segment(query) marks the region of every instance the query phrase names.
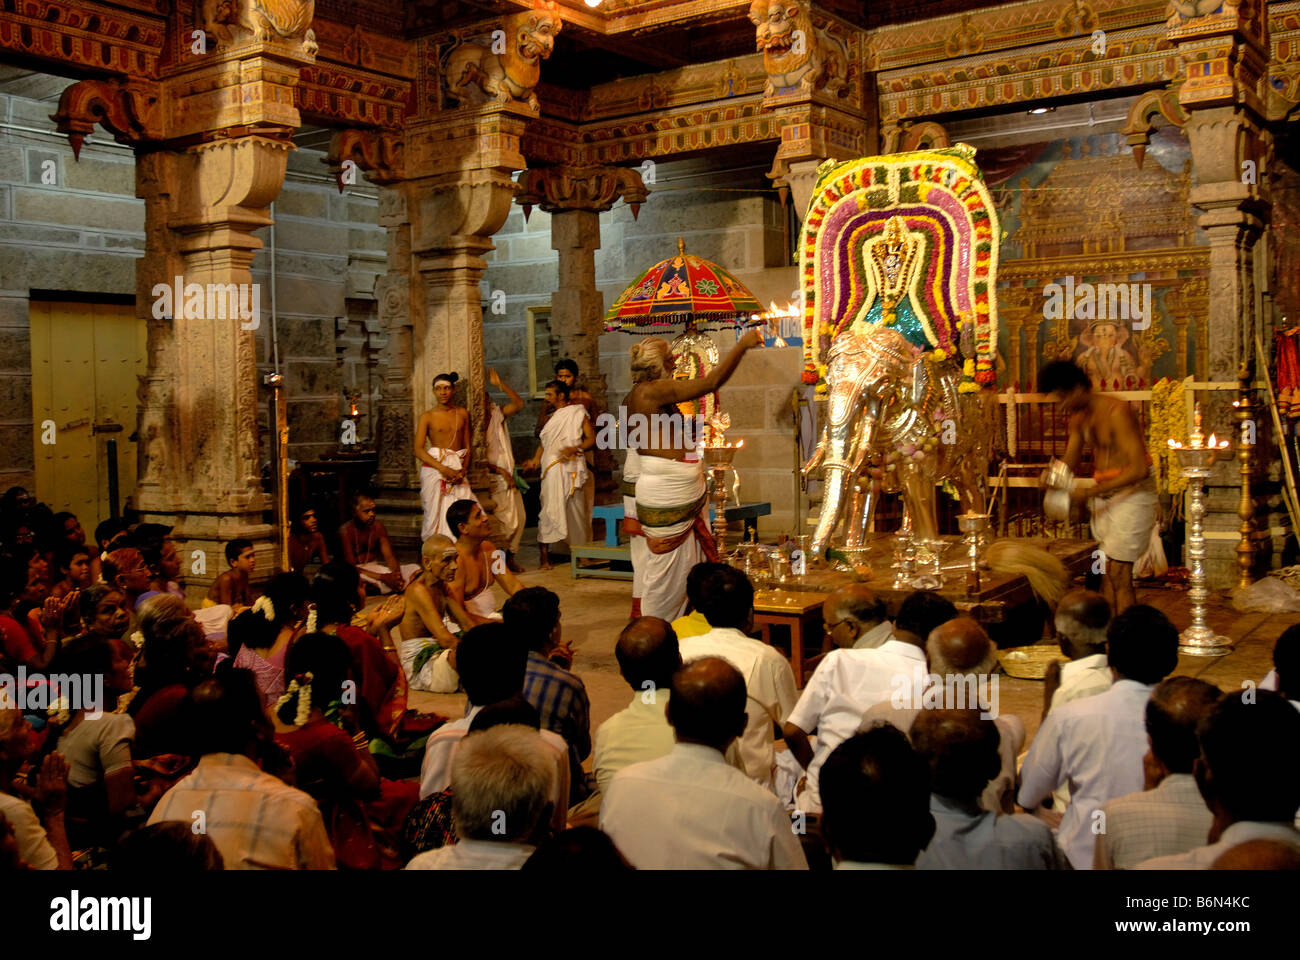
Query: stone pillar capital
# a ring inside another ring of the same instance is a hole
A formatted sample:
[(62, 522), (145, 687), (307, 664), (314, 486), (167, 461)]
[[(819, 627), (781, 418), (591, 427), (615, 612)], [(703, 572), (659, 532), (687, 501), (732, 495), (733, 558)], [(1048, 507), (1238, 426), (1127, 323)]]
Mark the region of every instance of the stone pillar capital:
[(526, 219), (534, 205), (546, 212), (584, 211), (598, 213), (609, 210), (620, 197), (629, 204), (635, 219), (643, 202), (647, 199), (648, 191), (637, 168), (591, 165), (558, 165), (524, 170), (519, 178), (516, 202), (522, 205)]

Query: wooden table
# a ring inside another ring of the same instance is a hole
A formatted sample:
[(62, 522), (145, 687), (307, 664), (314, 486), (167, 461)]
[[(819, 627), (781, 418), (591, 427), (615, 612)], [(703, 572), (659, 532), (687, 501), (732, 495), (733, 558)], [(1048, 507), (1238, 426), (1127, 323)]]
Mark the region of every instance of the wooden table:
[(806, 634), (819, 650), (823, 632), (822, 604), (828, 594), (822, 593), (782, 590), (759, 590), (754, 595), (754, 626), (760, 631), (763, 642), (771, 645), (770, 627), (774, 625), (789, 627), (791, 641), (790, 659), (797, 687), (803, 688), (804, 639)]
[[(895, 616), (901, 601), (914, 591), (909, 587), (895, 588), (893, 584), (892, 553), (891, 546), (893, 533), (875, 533), (869, 545), (872, 574), (871, 579), (823, 567), (814, 567), (802, 576), (776, 581), (766, 574), (751, 575), (756, 591), (766, 592), (776, 590), (787, 593), (825, 596), (838, 587), (854, 582), (863, 582), (886, 603), (890, 617)], [(949, 600), (963, 613), (985, 623), (1002, 621), (1008, 609), (1033, 599), (1032, 589), (1025, 575), (981, 571), (979, 592), (967, 594), (963, 571), (945, 570), (945, 585), (935, 592)], [(1019, 538), (1022, 542), (1041, 547), (1061, 559), (1071, 573), (1077, 575), (1085, 572), (1092, 561), (1096, 543), (1090, 540), (1032, 538)], [(948, 552), (948, 563), (956, 563), (961, 547), (955, 544)], [(959, 537), (944, 536), (944, 540), (959, 541)]]

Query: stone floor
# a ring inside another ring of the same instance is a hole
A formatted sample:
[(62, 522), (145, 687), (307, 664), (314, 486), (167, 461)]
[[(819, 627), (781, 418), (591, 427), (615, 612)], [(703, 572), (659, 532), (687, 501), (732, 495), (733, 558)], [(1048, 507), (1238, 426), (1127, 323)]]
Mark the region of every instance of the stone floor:
[[(633, 693), (620, 676), (614, 653), (615, 640), (630, 615), (631, 582), (586, 578), (572, 580), (567, 563), (546, 572), (538, 571), (535, 550), (525, 545), (520, 558), (529, 571), (520, 577), (527, 586), (545, 586), (560, 595), (564, 636), (572, 642), (576, 653), (575, 672), (584, 680), (591, 703), (591, 724), (593, 732), (602, 721), (627, 705)], [(1272, 645), (1287, 626), (1300, 621), (1300, 614), (1237, 613), (1223, 597), (1215, 597), (1209, 610), (1209, 624), (1235, 641), (1231, 654), (1217, 658), (1180, 657), (1177, 673), (1202, 678), (1226, 690), (1238, 688), (1243, 680), (1259, 681), (1271, 669)], [(1039, 724), (1042, 704), (1042, 682), (1001, 676), (999, 686), (999, 711), (1022, 717), (1031, 739)], [(1180, 629), (1188, 625), (1190, 615), (1184, 590), (1139, 589), (1139, 600), (1162, 609)], [(417, 709), (436, 711), (452, 718), (464, 715), (464, 694), (444, 695), (413, 693), (410, 704)]]

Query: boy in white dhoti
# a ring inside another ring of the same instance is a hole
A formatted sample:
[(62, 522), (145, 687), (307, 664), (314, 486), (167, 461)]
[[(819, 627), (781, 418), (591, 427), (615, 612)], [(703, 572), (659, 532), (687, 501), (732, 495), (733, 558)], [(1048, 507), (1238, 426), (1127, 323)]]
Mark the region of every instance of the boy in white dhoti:
[(421, 464), (420, 473), (421, 498), (424, 509), (421, 539), (425, 540), (437, 533), (454, 539), (454, 534), (446, 524), (445, 513), (451, 504), (460, 499), (475, 499), (466, 480), (470, 464), (470, 434), (468, 410), (453, 405), (455, 385), (459, 377), (456, 372), (437, 375), (432, 384), (437, 406), (421, 415), (415, 431), (414, 452)]
[(541, 432), (539, 448), (524, 469), (542, 471), (538, 536), (542, 570), (551, 569), (548, 545), (567, 540), (570, 548), (590, 542), (592, 538), (590, 501), (585, 486), (595, 483), (585, 459), (585, 452), (595, 447), (595, 432), (586, 409), (580, 404), (569, 402), (570, 387), (556, 379), (546, 384), (546, 398), (556, 409)]
[(1085, 445), (1093, 444), (1095, 487), (1070, 489), (1070, 501), (1089, 500), (1093, 535), (1099, 542), (1105, 564), (1103, 593), (1117, 615), (1137, 601), (1132, 581), (1132, 567), (1147, 550), (1156, 521), (1157, 498), (1141, 427), (1128, 404), (1093, 392), (1089, 375), (1074, 362), (1061, 360), (1047, 364), (1039, 374), (1039, 391), (1051, 394), (1058, 407), (1069, 416), (1069, 441), (1063, 459), (1070, 472), (1077, 470)]
[[(707, 524), (706, 485), (697, 431), (687, 423), (676, 405), (717, 391), (733, 374), (745, 352), (763, 342), (759, 331), (749, 330), (724, 359), (700, 378), (675, 381), (670, 346), (660, 338), (648, 338), (631, 348), (631, 375), (634, 385), (625, 402), (629, 413), (628, 446), (639, 446), (639, 476), (635, 487), (636, 511), (647, 549), (631, 553), (635, 571), (640, 557), (641, 614), (673, 621), (686, 611), (686, 577), (695, 563), (717, 559), (715, 545)], [(660, 429), (665, 422), (671, 425), (669, 430)]]
[(487, 402), (489, 416), (486, 437), (487, 464), (489, 472), (489, 488), (495, 507), (489, 517), (493, 539), (505, 550), (507, 567), (514, 573), (524, 572), (515, 557), (524, 532), (526, 517), (523, 496), (515, 481), (515, 462), (507, 420), (524, 407), (524, 401), (513, 389), (502, 381), (494, 368), (489, 373), (489, 382), (506, 393), (510, 401), (502, 408), (489, 398)]

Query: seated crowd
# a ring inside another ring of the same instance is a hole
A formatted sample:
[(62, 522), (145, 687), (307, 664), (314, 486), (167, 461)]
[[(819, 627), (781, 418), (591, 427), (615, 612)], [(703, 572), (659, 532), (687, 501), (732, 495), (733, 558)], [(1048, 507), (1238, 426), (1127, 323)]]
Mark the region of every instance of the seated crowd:
[[(1176, 673), (1178, 632), (1159, 610), (1138, 604), (1113, 617), (1103, 597), (1080, 589), (1065, 594), (1053, 611), (1063, 664), (1048, 671), (1041, 723), (1031, 739), (1021, 718), (999, 710), (997, 647), (982, 627), (934, 592), (910, 594), (891, 621), (883, 602), (861, 583), (835, 590), (823, 604), (826, 639), (801, 691), (784, 654), (754, 637), (754, 586), (738, 569), (702, 562), (687, 578), (688, 613), (675, 622), (640, 616), (609, 640), (631, 700), (596, 728), (558, 596), (496, 565), (481, 509), (463, 500), (447, 511), (455, 538), (431, 536), (417, 566), (400, 567), (369, 498), (359, 498), (332, 559), (311, 515), (298, 518), (295, 568), (257, 585), (254, 545), (235, 539), (201, 609), (187, 605), (169, 527), (113, 520), (100, 525), (90, 548), (76, 516), (52, 513), (15, 487), (0, 502), (0, 869), (210, 870), (233, 869), (1248, 869), (1300, 867), (1300, 768), (1286, 760), (1300, 744), (1300, 625), (1279, 637), (1269, 678), (1230, 692)], [(408, 708), (408, 692), (465, 693), (465, 715), (452, 720)]]

